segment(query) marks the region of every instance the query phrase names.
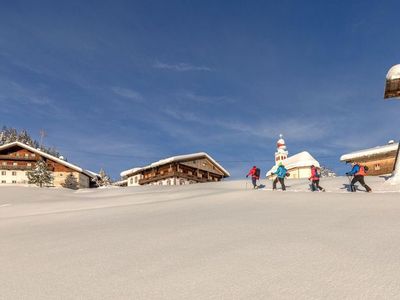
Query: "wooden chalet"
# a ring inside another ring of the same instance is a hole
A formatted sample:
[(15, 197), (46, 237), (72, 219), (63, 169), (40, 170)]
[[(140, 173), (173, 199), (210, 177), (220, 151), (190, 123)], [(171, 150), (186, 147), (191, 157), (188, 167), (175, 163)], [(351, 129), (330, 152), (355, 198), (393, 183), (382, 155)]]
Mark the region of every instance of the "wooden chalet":
[(75, 177), (77, 184), (76, 188), (88, 188), (94, 186), (93, 179), (96, 178), (97, 174), (83, 169), (64, 160), (51, 155), (40, 150), (19, 142), (14, 142), (0, 146), (0, 185), (9, 184), (28, 184), (28, 180), (26, 172), (34, 169), (37, 161), (41, 159), (47, 163), (48, 170), (51, 171), (54, 178), (53, 182), (51, 186), (60, 187), (67, 187), (65, 186), (67, 176), (71, 174)]
[(393, 66), (388, 72), (386, 76), (386, 82), (384, 96), (385, 99), (400, 99), (400, 64)]
[(230, 176), (229, 172), (226, 170), (206, 153), (202, 152), (191, 154), (172, 157), (164, 159), (141, 168), (135, 168), (121, 172), (121, 177), (127, 181), (127, 186), (150, 185), (182, 185), (206, 182), (217, 182), (222, 180), (222, 179)]
[(367, 166), (368, 170), (367, 175), (373, 176), (389, 174), (393, 173), (395, 162), (396, 156), (399, 149), (399, 144), (391, 141), (386, 145), (377, 147), (358, 151), (347, 154), (341, 156), (340, 160), (343, 162), (350, 163), (356, 162)]

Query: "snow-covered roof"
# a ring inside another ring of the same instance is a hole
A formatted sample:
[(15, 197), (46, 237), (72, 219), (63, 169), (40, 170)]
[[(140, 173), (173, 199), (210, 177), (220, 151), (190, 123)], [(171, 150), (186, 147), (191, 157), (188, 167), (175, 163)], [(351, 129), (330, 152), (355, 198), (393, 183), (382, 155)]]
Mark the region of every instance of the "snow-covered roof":
[(128, 181), (128, 179), (122, 179), (124, 180), (117, 181), (112, 183), (112, 185), (117, 186), (122, 186), (127, 185)]
[(202, 158), (204, 157), (208, 159), (222, 171), (226, 176), (230, 176), (230, 173), (225, 169), (210, 156), (207, 153), (203, 152), (198, 152), (200, 153), (195, 153), (191, 154), (176, 156), (171, 157), (160, 160), (149, 165), (144, 167), (130, 169), (122, 172), (120, 173), (121, 177), (129, 176), (142, 171), (170, 163)]
[(341, 161), (348, 161), (372, 156), (385, 154), (393, 151), (397, 151), (398, 147), (398, 143), (392, 143), (384, 146), (380, 146), (372, 148), (362, 150), (342, 155), (340, 158)]
[(126, 170), (120, 173), (120, 176), (123, 177), (124, 177), (137, 172), (138, 171), (142, 170), (142, 168), (138, 167), (133, 168), (128, 170)]
[[(317, 167), (321, 167), (318, 161), (314, 158), (312, 156), (309, 152), (305, 151), (299, 153), (287, 158), (287, 159), (282, 161), (282, 163), (285, 167), (286, 169), (290, 170), (294, 168), (305, 167), (310, 167), (313, 165)], [(276, 171), (278, 167), (277, 165), (274, 165), (266, 174), (267, 177), (271, 175), (271, 173)]]
[(14, 146), (18, 146), (28, 150), (39, 155), (47, 158), (60, 164), (70, 168), (78, 172), (83, 173), (88, 176), (92, 178), (96, 177), (98, 174), (95, 173), (88, 170), (83, 169), (77, 166), (66, 161), (49, 154), (38, 149), (36, 149), (30, 146), (20, 142), (17, 141), (15, 142), (10, 143), (0, 146), (0, 150), (3, 150)]
[(391, 67), (391, 68), (388, 72), (386, 76), (387, 81), (388, 80), (399, 79), (400, 77), (400, 64), (398, 64)]

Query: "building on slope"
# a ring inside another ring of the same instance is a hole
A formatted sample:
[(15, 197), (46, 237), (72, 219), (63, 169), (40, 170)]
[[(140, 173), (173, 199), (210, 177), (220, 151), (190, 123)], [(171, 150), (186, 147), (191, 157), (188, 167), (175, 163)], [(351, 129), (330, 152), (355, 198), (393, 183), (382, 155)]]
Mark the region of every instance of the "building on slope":
[(52, 186), (59, 187), (65, 186), (67, 177), (71, 174), (75, 177), (77, 184), (77, 188), (87, 188), (95, 186), (92, 180), (96, 178), (97, 174), (81, 168), (62, 159), (51, 155), (40, 150), (29, 146), (20, 142), (14, 142), (0, 146), (0, 184), (15, 184), (24, 185), (28, 184), (28, 179), (26, 172), (34, 169), (35, 165), (38, 160), (43, 160), (47, 163), (47, 168), (51, 171), (54, 178)]
[(380, 146), (372, 148), (360, 150), (352, 153), (345, 154), (340, 157), (340, 161), (347, 163), (352, 163), (356, 162), (367, 166), (368, 170), (367, 175), (375, 176), (379, 175), (383, 175), (392, 173), (394, 168), (397, 151), (399, 150), (399, 144), (392, 140), (386, 145)]
[(121, 172), (122, 180), (127, 180), (127, 186), (150, 185), (181, 185), (206, 182), (216, 182), (221, 180), (230, 176), (229, 172), (225, 169), (210, 156), (207, 153), (201, 152), (192, 154), (170, 157), (153, 163), (147, 166), (139, 168), (135, 168)]
[(289, 178), (300, 179), (305, 178), (309, 178), (311, 175), (311, 166), (313, 165), (319, 169), (320, 169), (320, 164), (309, 152), (305, 151), (299, 153), (289, 157), (285, 142), (281, 134), (277, 144), (277, 151), (275, 154), (275, 165), (266, 173), (266, 177), (270, 179), (274, 177), (273, 173), (277, 170), (278, 166), (282, 163), (286, 168), (290, 174)]
[(393, 98), (396, 99), (400, 99), (400, 64), (397, 64), (392, 67), (388, 72), (386, 76), (386, 82), (384, 96), (385, 99), (389, 99)]

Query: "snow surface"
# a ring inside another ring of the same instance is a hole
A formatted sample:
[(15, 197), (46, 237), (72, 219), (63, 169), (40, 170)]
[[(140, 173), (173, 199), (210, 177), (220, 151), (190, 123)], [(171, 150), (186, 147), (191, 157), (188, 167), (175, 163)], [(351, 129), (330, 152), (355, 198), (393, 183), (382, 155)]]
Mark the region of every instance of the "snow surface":
[(388, 80), (399, 79), (400, 77), (400, 64), (398, 64), (391, 67), (391, 68), (388, 72), (386, 76), (387, 81)]
[(376, 193), (346, 193), (347, 177), (322, 179), (321, 183), (329, 192), (309, 192), (307, 180), (287, 180), (288, 192), (270, 192), (271, 181), (262, 181), (267, 189), (253, 190), (249, 181), (231, 181), (183, 186), (149, 186), (78, 190), (29, 188), (25, 187), (0, 187), (0, 287), (2, 299), (396, 299), (400, 294), (400, 187), (386, 184), (383, 177), (367, 177), (366, 181)]

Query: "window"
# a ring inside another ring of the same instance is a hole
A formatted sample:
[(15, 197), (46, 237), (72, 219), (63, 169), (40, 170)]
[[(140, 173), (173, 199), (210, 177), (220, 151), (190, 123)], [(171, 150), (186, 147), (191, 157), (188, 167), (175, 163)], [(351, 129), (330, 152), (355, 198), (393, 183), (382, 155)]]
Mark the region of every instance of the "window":
[(35, 154), (33, 153), (32, 152), (31, 157), (35, 157)]
[(133, 184), (133, 178), (130, 178), (130, 184)]
[(1, 183), (5, 184), (7, 182), (4, 180), (2, 180)]
[(13, 162), (13, 166), (17, 166), (19, 164), (17, 162)]
[(7, 162), (2, 162), (2, 165), (5, 166), (7, 165)]
[(135, 176), (135, 181), (134, 179), (135, 183), (138, 183), (138, 178), (139, 177)]
[(374, 171), (379, 171), (381, 169), (380, 164), (375, 164), (374, 169), (376, 170)]
[(16, 171), (12, 171), (12, 176), (16, 176), (17, 174), (17, 172)]
[(59, 176), (62, 177), (63, 175), (63, 173), (60, 173)]
[(12, 180), (12, 183), (15, 184), (16, 184), (16, 180)]
[(2, 171), (1, 174), (1, 175), (5, 176), (6, 175), (6, 171)]
[(159, 185), (163, 185), (163, 182), (161, 181), (160, 180)]
[(168, 186), (171, 185), (171, 181), (169, 180), (167, 180), (167, 184)]
[(19, 157), (21, 155), (18, 153), (16, 153), (16, 157)]
[(33, 165), (31, 163), (27, 163), (27, 166), (30, 167)]
[(180, 185), (185, 185), (185, 180), (184, 179), (180, 179), (179, 182)]
[(24, 156), (26, 157), (29, 157), (29, 154), (27, 153), (26, 152)]

